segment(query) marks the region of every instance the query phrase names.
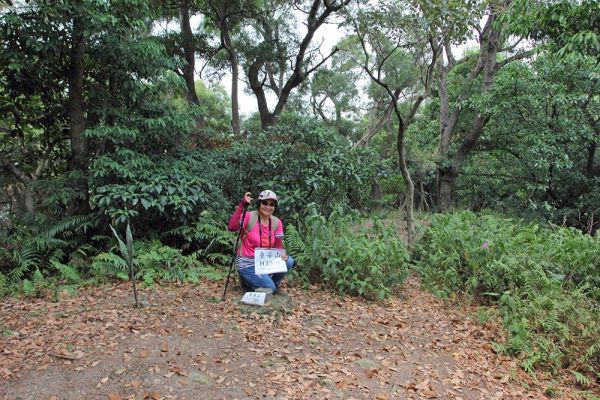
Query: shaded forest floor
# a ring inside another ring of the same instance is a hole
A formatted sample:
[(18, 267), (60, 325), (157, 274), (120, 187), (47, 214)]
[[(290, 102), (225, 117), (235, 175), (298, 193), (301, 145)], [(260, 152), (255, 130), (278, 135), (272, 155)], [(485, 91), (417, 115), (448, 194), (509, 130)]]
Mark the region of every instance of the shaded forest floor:
[[(133, 309), (129, 284), (118, 284), (80, 289), (80, 296), (55, 302), (41, 299), (4, 299), (0, 312), (0, 399), (280, 399), (505, 399), (544, 398), (548, 383), (531, 378), (517, 367), (517, 360), (494, 353), (489, 343), (500, 334), (499, 327), (489, 322), (483, 325), (474, 321), (472, 309), (447, 305), (420, 289), (414, 277), (407, 281), (399, 297), (382, 303), (373, 303), (355, 298), (341, 298), (315, 288), (309, 291), (286, 288), (294, 307), (269, 314), (247, 312), (235, 303), (242, 296), (239, 290), (230, 290), (226, 302), (219, 302), (223, 283), (175, 284), (142, 290), (143, 308)], [(552, 388), (557, 398), (583, 398), (576, 389), (553, 383)]]

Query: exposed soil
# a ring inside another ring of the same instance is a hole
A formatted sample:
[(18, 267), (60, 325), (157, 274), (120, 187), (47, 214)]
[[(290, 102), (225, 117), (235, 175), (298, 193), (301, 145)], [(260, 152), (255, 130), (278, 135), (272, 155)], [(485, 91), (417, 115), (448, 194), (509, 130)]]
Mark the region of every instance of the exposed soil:
[[(495, 354), (490, 343), (498, 334), (498, 328), (490, 324), (482, 325), (467, 318), (471, 310), (452, 307), (419, 290), (417, 280), (410, 278), (399, 297), (380, 304), (353, 298), (341, 298), (316, 288), (309, 291), (287, 287), (288, 297), (278, 298), (276, 310), (242, 307), (237, 304), (242, 292), (231, 289), (225, 302), (219, 302), (223, 283), (175, 284), (142, 290), (141, 296), (146, 306), (140, 309), (133, 309), (129, 285), (121, 284), (81, 289), (79, 296), (55, 302), (42, 299), (17, 300), (4, 299), (0, 312), (0, 398), (7, 399), (302, 399), (504, 399), (545, 398), (546, 383), (532, 380), (517, 367), (517, 360)], [(578, 398), (578, 391), (556, 384), (552, 387), (560, 398)]]

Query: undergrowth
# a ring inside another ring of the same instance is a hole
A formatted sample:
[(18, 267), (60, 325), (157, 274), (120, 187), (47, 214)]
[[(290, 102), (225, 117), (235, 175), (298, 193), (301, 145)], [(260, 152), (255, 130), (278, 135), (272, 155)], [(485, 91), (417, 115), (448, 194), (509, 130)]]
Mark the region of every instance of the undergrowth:
[(444, 298), (467, 296), (479, 304), (498, 306), (508, 335), (505, 343), (496, 343), (494, 348), (506, 354), (520, 356), (522, 369), (533, 374), (537, 367), (555, 372), (561, 369), (570, 369), (578, 383), (584, 385), (587, 379), (600, 379), (600, 339), (598, 335), (600, 318), (600, 238), (583, 234), (578, 230), (561, 227), (544, 227), (490, 214), (477, 215), (468, 211), (436, 215), (416, 247), (416, 264), (424, 286)]
[(394, 227), (386, 227), (381, 220), (368, 220), (334, 211), (329, 217), (313, 213), (306, 218), (301, 229), (291, 225), (286, 226), (285, 246), (287, 251), (294, 256), (299, 266), (295, 271), (295, 275), (306, 285), (313, 283), (321, 283), (341, 294), (359, 295), (369, 299), (384, 299), (391, 294), (393, 286), (403, 282), (407, 275), (409, 256), (406, 246), (399, 237)]

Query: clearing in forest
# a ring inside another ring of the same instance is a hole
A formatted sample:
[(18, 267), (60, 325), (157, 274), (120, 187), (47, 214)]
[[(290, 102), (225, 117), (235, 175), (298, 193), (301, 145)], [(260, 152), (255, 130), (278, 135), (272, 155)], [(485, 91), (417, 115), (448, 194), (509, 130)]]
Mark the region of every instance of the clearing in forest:
[[(225, 302), (218, 302), (223, 283), (175, 284), (143, 289), (140, 293), (145, 305), (141, 310), (131, 307), (130, 285), (124, 283), (81, 289), (79, 296), (55, 302), (43, 299), (4, 299), (0, 314), (3, 334), (0, 340), (0, 399), (316, 399), (506, 399), (543, 398), (547, 383), (534, 381), (517, 367), (517, 360), (494, 353), (490, 343), (499, 333), (498, 327), (489, 323), (482, 325), (468, 318), (472, 310), (450, 306), (420, 290), (416, 279), (410, 277), (399, 297), (383, 302), (371, 302), (349, 297), (342, 298), (316, 288), (309, 290), (286, 288), (294, 306), (263, 315), (260, 308), (242, 309), (235, 303), (241, 296), (241, 291), (231, 290)], [(555, 384), (551, 388), (561, 398), (579, 398), (576, 390)]]

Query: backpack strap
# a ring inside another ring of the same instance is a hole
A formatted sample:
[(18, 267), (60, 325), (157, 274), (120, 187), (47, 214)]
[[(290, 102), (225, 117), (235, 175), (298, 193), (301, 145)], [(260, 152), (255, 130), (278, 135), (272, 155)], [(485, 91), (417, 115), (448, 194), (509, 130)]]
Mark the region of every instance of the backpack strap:
[(242, 243), (247, 234), (251, 231), (256, 224), (258, 220), (258, 212), (256, 211), (251, 211), (250, 214), (250, 219), (244, 230), (244, 231), (239, 242), (238, 249), (242, 246)]
[(274, 233), (274, 235), (277, 231), (279, 224), (280, 219), (274, 216), (272, 214), (270, 218), (271, 219), (271, 223), (272, 229)]

